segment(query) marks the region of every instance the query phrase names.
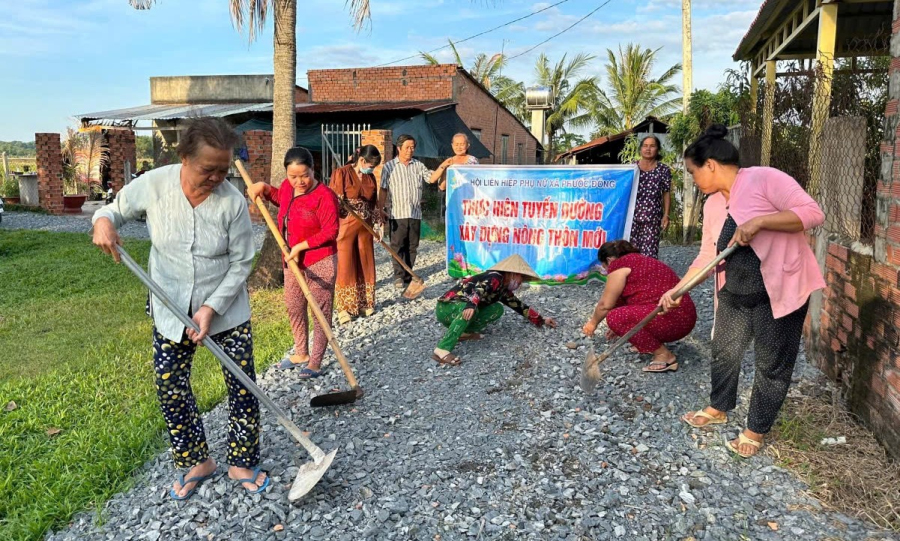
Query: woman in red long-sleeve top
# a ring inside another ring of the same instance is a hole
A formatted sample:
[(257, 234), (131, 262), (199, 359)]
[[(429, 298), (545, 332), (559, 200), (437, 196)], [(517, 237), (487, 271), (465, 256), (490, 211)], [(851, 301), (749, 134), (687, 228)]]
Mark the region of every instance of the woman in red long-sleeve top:
[[(278, 189), (260, 181), (248, 188), (248, 194), (253, 200), (261, 196), (279, 207), (277, 225), (291, 250), (289, 258), (295, 260), (304, 273), (314, 300), (328, 319), (331, 317), (337, 266), (337, 247), (339, 204), (334, 192), (314, 178), (312, 153), (302, 147), (294, 147), (287, 152), (284, 162), (287, 177)], [(308, 304), (297, 280), (286, 271), (284, 285), (285, 301), (294, 337), (294, 353), (279, 364), (281, 369), (291, 369), (309, 363), (299, 372), (302, 379), (319, 378), (322, 359), (327, 345), (327, 338), (319, 322), (315, 321), (312, 349), (308, 345)]]

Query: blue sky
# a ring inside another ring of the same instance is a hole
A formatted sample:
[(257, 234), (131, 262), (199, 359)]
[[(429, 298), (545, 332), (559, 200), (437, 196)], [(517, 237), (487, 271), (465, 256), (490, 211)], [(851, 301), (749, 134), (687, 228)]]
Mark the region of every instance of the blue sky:
[[(32, 140), (35, 132), (57, 132), (74, 123), (73, 114), (148, 104), (150, 76), (272, 73), (272, 25), (252, 44), (232, 27), (226, 0), (161, 0), (149, 11), (132, 10), (127, 0), (12, 0), (5, 2), (0, 24), (0, 140)], [(459, 40), (555, 3), (520, 0), (372, 0), (372, 26), (356, 33), (342, 0), (301, 0), (298, 12), (298, 84), (305, 86), (307, 69), (373, 66), (445, 45), (448, 38)], [(553, 62), (566, 53), (586, 52), (597, 56), (589, 71), (602, 77), (607, 49), (631, 42), (659, 49), (657, 73), (681, 60), (681, 0), (614, 0), (568, 32), (533, 51), (511, 61), (504, 74), (532, 84), (535, 59), (543, 51)], [(716, 89), (725, 70), (737, 66), (730, 57), (755, 16), (762, 0), (693, 0), (694, 88)], [(467, 64), (478, 52), (517, 54), (554, 35), (604, 2), (600, 0), (569, 0), (559, 6), (458, 46)], [(451, 60), (449, 48), (435, 54), (440, 60)], [(416, 57), (403, 63), (421, 63)]]

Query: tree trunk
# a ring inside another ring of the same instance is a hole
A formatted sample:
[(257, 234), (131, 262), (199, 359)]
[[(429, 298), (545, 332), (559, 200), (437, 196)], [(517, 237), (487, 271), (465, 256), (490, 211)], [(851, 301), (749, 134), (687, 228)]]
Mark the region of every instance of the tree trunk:
[[(296, 0), (274, 0), (273, 4), (274, 8), (274, 79), (272, 155), (270, 181), (273, 186), (279, 186), (285, 176), (283, 161), (286, 152), (294, 146), (296, 130), (294, 92), (296, 81), (296, 21), (297, 5)], [(281, 287), (283, 283), (283, 267), (281, 251), (270, 233), (265, 240), (255, 269), (248, 280), (248, 286), (252, 289)]]

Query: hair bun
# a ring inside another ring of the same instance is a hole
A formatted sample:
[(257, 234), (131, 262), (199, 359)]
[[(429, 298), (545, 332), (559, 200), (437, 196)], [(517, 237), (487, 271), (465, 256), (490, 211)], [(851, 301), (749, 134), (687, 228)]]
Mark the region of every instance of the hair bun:
[(705, 137), (717, 139), (724, 139), (728, 134), (728, 130), (726, 126), (722, 124), (713, 124), (707, 128), (703, 135)]

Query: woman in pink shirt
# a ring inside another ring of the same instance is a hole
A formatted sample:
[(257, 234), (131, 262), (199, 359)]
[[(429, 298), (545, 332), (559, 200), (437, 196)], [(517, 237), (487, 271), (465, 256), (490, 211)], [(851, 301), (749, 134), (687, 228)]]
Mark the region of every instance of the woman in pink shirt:
[(824, 223), (824, 216), (818, 205), (791, 176), (775, 169), (766, 167), (739, 168), (739, 151), (726, 139), (727, 129), (721, 125), (714, 125), (684, 152), (685, 167), (700, 190), (710, 196), (704, 206), (704, 222), (700, 253), (681, 282), (662, 297), (660, 304), (667, 310), (679, 304), (672, 300), (673, 293), (692, 278), (721, 251), (735, 243), (741, 246), (715, 270), (717, 303), (712, 346), (710, 407), (686, 414), (681, 418), (693, 427), (727, 423), (727, 412), (735, 408), (741, 362), (750, 343), (754, 342), (755, 372), (746, 428), (729, 445), (729, 449), (745, 458), (755, 455), (773, 424), (787, 394), (799, 348), (810, 293), (825, 286), (818, 264), (803, 232)]
[[(313, 168), (313, 157), (305, 147), (294, 147), (287, 152), (284, 162), (287, 177), (278, 189), (260, 181), (248, 188), (248, 195), (254, 200), (261, 196), (279, 207), (277, 224), (291, 251), (289, 257), (297, 262), (307, 281), (313, 298), (327, 318), (331, 319), (337, 266), (337, 239), (339, 228), (339, 204), (335, 193), (315, 178)], [(321, 365), (327, 343), (326, 335), (317, 320), (315, 324), (311, 352), (308, 346), (308, 304), (297, 280), (289, 272), (285, 272), (284, 288), (285, 300), (294, 337), (294, 353), (279, 364), (281, 369), (290, 369), (309, 363), (299, 373), (301, 379), (319, 378)]]

